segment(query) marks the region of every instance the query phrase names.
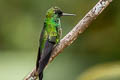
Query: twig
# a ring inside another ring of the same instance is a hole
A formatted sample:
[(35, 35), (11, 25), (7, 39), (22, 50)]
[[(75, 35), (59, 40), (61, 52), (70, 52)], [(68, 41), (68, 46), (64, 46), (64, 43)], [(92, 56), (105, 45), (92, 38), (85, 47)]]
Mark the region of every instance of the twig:
[[(63, 49), (67, 47), (68, 46), (74, 42), (72, 41), (75, 41), (79, 34), (83, 33), (84, 31), (93, 20), (96, 19), (97, 16), (110, 4), (111, 1), (112, 3), (112, 0), (101, 0), (90, 10), (80, 22), (78, 22), (78, 24), (65, 36), (55, 48), (52, 53), (52, 55), (49, 61), (49, 63), (59, 54), (63, 51)], [(34, 68), (32, 72), (26, 77), (25, 78), (24, 80), (36, 80), (36, 79), (38, 75), (38, 74), (35, 68)]]

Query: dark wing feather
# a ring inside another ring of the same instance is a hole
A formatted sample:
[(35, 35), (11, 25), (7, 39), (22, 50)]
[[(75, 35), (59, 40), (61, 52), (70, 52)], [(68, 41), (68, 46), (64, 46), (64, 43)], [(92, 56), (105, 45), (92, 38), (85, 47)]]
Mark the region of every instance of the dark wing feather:
[(41, 33), (40, 38), (40, 45), (39, 46), (37, 59), (36, 64), (36, 69), (38, 69), (39, 65), (39, 61), (41, 57), (42, 52), (41, 49), (40, 49), (43, 38), (44, 33), (46, 24), (44, 22), (44, 26)]
[(43, 71), (46, 65), (47, 65), (51, 55), (51, 53), (54, 47), (55, 43), (54, 42), (50, 42), (49, 39), (48, 39), (45, 44), (45, 47), (41, 56), (41, 58), (39, 62), (39, 80), (42, 80), (43, 76)]
[(42, 80), (43, 76), (43, 71), (49, 60), (51, 55), (52, 49), (53, 51), (54, 46), (56, 43), (56, 36), (49, 36), (48, 34), (48, 37), (45, 43), (44, 50), (43, 48), (41, 52), (41, 44), (42, 46), (41, 42), (42, 43), (45, 30), (45, 28), (46, 24), (44, 24), (43, 30), (42, 30), (40, 38), (40, 46), (39, 47), (37, 60), (36, 65), (36, 69), (39, 70), (39, 80)]
[(43, 72), (42, 71), (47, 64), (50, 58), (52, 50), (53, 50), (55, 43), (54, 42), (50, 42), (49, 39), (48, 39), (45, 44), (45, 47), (41, 56), (40, 63), (40, 69), (41, 71), (39, 72)]

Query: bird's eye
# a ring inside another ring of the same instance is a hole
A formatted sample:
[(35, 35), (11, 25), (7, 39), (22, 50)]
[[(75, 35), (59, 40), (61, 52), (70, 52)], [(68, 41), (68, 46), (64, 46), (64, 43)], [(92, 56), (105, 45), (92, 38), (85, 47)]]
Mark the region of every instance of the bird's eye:
[(55, 14), (62, 15), (62, 12), (59, 10), (58, 9), (55, 13)]
[(59, 11), (58, 14), (61, 15), (62, 13), (63, 12)]

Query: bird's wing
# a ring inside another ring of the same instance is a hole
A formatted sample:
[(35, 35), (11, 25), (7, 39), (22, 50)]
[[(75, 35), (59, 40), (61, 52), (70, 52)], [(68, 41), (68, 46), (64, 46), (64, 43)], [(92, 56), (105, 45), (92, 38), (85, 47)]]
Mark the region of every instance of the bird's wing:
[(41, 73), (47, 64), (50, 58), (52, 50), (53, 50), (55, 44), (56, 38), (56, 36), (52, 36), (52, 37), (47, 39), (45, 43), (45, 46), (42, 52), (41, 57), (39, 64), (40, 68), (40, 73)]
[(45, 43), (45, 46), (42, 52), (41, 59), (42, 60), (46, 58), (49, 54), (51, 54), (52, 49), (53, 51), (54, 46), (56, 43), (56, 36), (50, 36), (52, 37), (48, 37)]
[(40, 38), (40, 45), (39, 46), (37, 59), (36, 65), (36, 69), (38, 69), (39, 65), (39, 61), (41, 57), (42, 52), (40, 48), (40, 47), (42, 44), (41, 45), (43, 38), (45, 29), (45, 25), (46, 25), (44, 22), (44, 26), (41, 33)]

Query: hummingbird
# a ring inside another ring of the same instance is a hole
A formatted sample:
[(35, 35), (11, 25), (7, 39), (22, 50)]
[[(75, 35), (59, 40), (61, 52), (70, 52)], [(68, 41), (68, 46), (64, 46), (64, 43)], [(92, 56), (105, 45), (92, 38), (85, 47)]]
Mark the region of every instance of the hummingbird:
[(61, 9), (57, 7), (53, 7), (47, 10), (49, 11), (46, 12), (46, 16), (44, 21), (44, 25), (41, 33), (39, 43), (38, 54), (36, 64), (36, 69), (38, 72), (39, 76), (39, 80), (42, 80), (43, 76), (43, 71), (46, 65), (47, 65), (50, 58), (52, 52), (54, 48), (60, 41), (61, 36), (62, 34), (62, 30), (61, 26), (60, 17), (65, 16), (72, 16), (76, 15), (74, 14), (63, 13)]

